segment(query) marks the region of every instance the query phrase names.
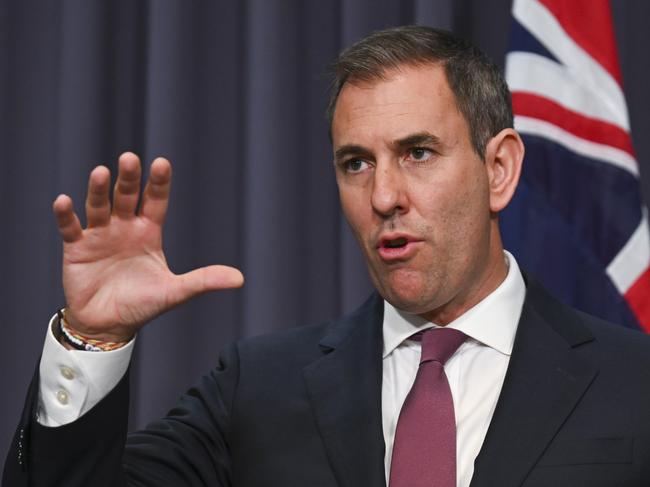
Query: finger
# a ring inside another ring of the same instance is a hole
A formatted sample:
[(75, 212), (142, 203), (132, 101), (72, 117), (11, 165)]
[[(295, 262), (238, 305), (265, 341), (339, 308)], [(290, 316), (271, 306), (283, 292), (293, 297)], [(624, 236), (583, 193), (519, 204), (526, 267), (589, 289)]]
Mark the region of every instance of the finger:
[(153, 161), (151, 165), (149, 178), (144, 191), (140, 214), (145, 217), (159, 224), (163, 223), (166, 213), (168, 205), (171, 183), (172, 168), (170, 163), (167, 159), (160, 157)]
[(140, 190), (141, 173), (140, 160), (136, 155), (130, 152), (126, 152), (119, 157), (118, 164), (118, 174), (114, 189), (113, 208), (113, 213), (118, 216), (124, 218), (129, 218), (135, 216), (135, 212), (138, 202)]
[(79, 240), (82, 236), (82, 228), (79, 220), (76, 214), (75, 214), (72, 201), (70, 197), (66, 195), (59, 195), (55, 200), (53, 204), (53, 211), (55, 215), (59, 232), (65, 243), (70, 243)]
[(206, 292), (241, 287), (244, 282), (244, 276), (239, 270), (233, 267), (218, 265), (213, 265), (197, 269), (181, 275), (177, 276), (177, 287), (173, 295), (174, 305), (185, 301), (195, 296)]
[(105, 166), (97, 166), (91, 173), (89, 177), (87, 196), (85, 206), (88, 227), (93, 227), (106, 225), (110, 220), (111, 211), (109, 198), (110, 180), (110, 171)]

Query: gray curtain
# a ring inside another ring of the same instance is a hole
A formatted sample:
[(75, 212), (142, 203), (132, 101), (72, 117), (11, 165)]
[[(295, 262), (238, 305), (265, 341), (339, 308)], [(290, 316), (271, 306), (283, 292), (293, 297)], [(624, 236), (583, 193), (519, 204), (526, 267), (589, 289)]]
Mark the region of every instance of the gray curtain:
[[(27, 385), (37, 364), (48, 319), (63, 302), (60, 280), (60, 244), (49, 207), (59, 192), (68, 193), (82, 208), (87, 174), (99, 162), (114, 168), (117, 155), (126, 149), (139, 153), (147, 163), (160, 154), (170, 158), (175, 166), (172, 201), (165, 231), (165, 247), (172, 270), (180, 272), (212, 262), (239, 266), (248, 278), (244, 289), (203, 296), (161, 317), (140, 334), (133, 368), (132, 427), (140, 426), (169, 409), (179, 394), (214, 364), (219, 350), (227, 343), (242, 337), (328, 319), (355, 307), (370, 290), (362, 258), (340, 214), (324, 116), (328, 84), (325, 69), (342, 47), (375, 29), (411, 22), (447, 28), (472, 39), (502, 65), (508, 34), (510, 0), (343, 0), (333, 1), (281, 0), (211, 1), (189, 0), (0, 0), (0, 202), (3, 218), (0, 252), (0, 305), (3, 315), (3, 400), (0, 404), (0, 454), (3, 458), (19, 414)], [(650, 140), (650, 108), (649, 3), (617, 0), (613, 6), (631, 121), (647, 197), (650, 193)]]

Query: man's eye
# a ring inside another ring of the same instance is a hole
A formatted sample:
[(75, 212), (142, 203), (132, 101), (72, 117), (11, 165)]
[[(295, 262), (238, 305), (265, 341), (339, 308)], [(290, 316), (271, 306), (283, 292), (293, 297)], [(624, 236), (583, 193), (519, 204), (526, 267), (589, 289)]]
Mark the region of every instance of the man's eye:
[(361, 159), (354, 159), (346, 162), (345, 167), (348, 172), (353, 173), (360, 172), (364, 170), (368, 167), (368, 163)]
[(430, 149), (422, 148), (414, 148), (409, 150), (409, 157), (414, 160), (419, 162), (426, 161), (432, 157), (433, 153)]

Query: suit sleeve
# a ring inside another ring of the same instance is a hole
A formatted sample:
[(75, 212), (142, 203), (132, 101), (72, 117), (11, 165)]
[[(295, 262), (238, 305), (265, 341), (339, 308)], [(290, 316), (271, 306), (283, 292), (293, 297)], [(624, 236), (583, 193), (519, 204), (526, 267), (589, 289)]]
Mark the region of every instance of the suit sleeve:
[(35, 419), (38, 385), (38, 372), (31, 384), (24, 411), (5, 464), (2, 486), (23, 487), (32, 486), (45, 487), (64, 486), (122, 487), (126, 486), (153, 487), (179, 486), (214, 487), (231, 485), (229, 442), (229, 428), (233, 398), (238, 385), (239, 367), (237, 348), (233, 345), (222, 353), (217, 367), (202, 378), (199, 384), (185, 393), (174, 408), (163, 418), (150, 424), (143, 430), (127, 435), (129, 391), (128, 373), (108, 395), (86, 414), (70, 424), (54, 428), (43, 426)]

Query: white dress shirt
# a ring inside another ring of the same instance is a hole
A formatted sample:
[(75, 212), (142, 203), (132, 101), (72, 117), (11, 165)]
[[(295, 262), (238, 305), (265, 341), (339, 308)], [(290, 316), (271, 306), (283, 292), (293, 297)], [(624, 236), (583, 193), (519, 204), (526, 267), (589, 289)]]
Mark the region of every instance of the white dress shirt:
[(39, 369), (40, 382), (37, 419), (40, 424), (51, 427), (59, 426), (73, 422), (92, 408), (116, 386), (128, 368), (134, 345), (135, 338), (123, 347), (114, 351), (104, 352), (69, 350), (58, 341), (52, 332), (52, 328), (57, 316), (55, 315), (49, 323)]
[[(496, 290), (447, 326), (462, 331), (469, 337), (446, 363), (444, 367), (449, 383), (454, 404), (457, 429), (457, 487), (468, 487), (473, 474), (474, 461), (481, 448), (499, 396), (512, 350), (515, 335), (525, 296), (525, 283), (514, 257), (505, 251), (509, 270), (506, 278)], [(420, 360), (420, 343), (409, 339), (415, 332), (437, 326), (417, 316), (404, 313), (384, 301), (382, 407), (383, 430), (386, 448), (385, 457), (385, 474), (388, 483), (395, 430), (402, 405), (415, 379)]]
[[(446, 326), (460, 330), (469, 337), (446, 363), (445, 368), (454, 402), (457, 427), (457, 487), (468, 487), (473, 473), (474, 461), (482, 445), (504, 380), (525, 295), (525, 284), (514, 257), (505, 251), (509, 270), (506, 278), (496, 290), (467, 312)], [(39, 406), (37, 419), (42, 425), (54, 427), (72, 422), (87, 412), (114, 388), (127, 370), (135, 339), (120, 349), (108, 352), (71, 351), (62, 346), (52, 333), (52, 324), (56, 316), (50, 321), (40, 364)], [(386, 479), (388, 483), (395, 430), (400, 409), (414, 381), (420, 359), (420, 343), (408, 339), (416, 332), (436, 325), (419, 317), (402, 312), (384, 301), (382, 407), (383, 430), (386, 447), (385, 462)]]

